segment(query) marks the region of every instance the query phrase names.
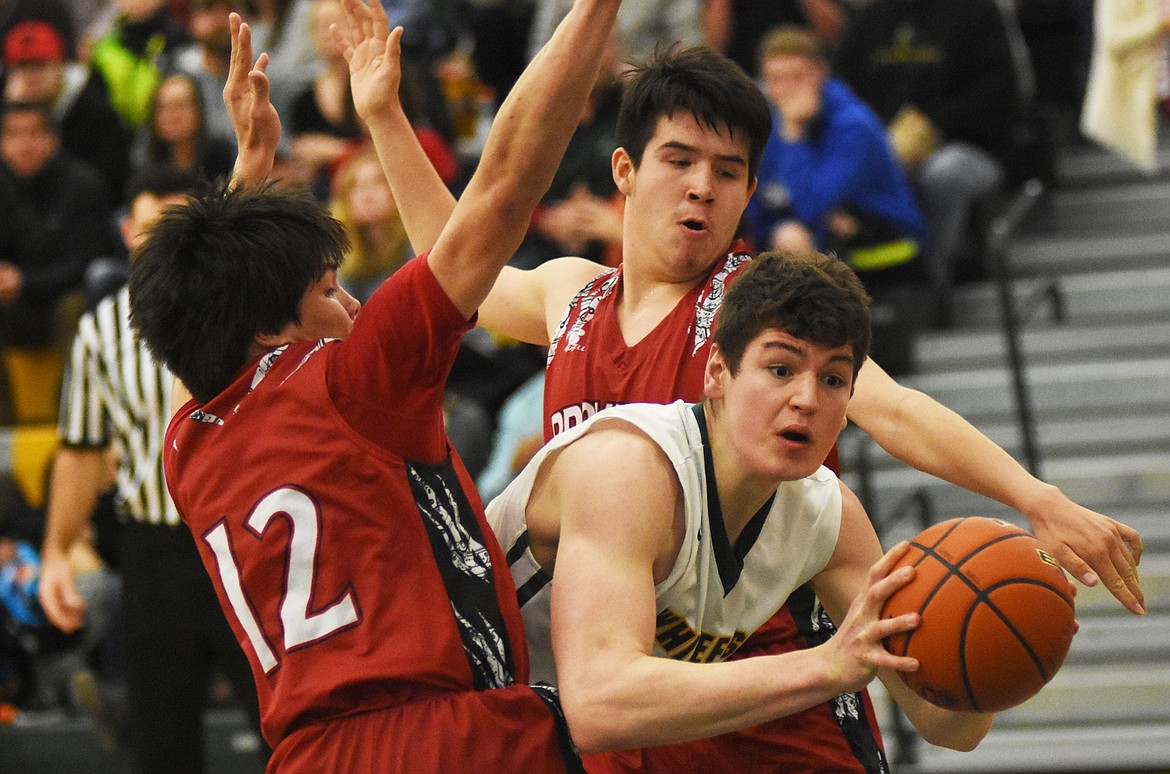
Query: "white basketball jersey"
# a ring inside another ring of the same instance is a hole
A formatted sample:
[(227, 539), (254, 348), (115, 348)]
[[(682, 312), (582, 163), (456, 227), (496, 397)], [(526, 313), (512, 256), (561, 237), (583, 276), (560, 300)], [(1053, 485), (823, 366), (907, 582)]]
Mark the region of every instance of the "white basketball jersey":
[(626, 404), (601, 411), (583, 423), (554, 437), (486, 509), (489, 521), (506, 553), (519, 598), (531, 657), (531, 681), (557, 682), (550, 637), (551, 576), (538, 565), (528, 547), (525, 513), (537, 473), (550, 454), (591, 430), (599, 422), (618, 420), (633, 424), (653, 440), (673, 463), (683, 493), (685, 526), (683, 543), (669, 576), (656, 587), (657, 615), (655, 655), (694, 662), (716, 662), (730, 657), (748, 636), (778, 610), (792, 591), (825, 568), (835, 548), (841, 520), (841, 499), (838, 478), (824, 466), (806, 478), (780, 484), (774, 497), (743, 530), (735, 547), (728, 543), (704, 441), (705, 429), (698, 421), (694, 407), (680, 400), (670, 405)]

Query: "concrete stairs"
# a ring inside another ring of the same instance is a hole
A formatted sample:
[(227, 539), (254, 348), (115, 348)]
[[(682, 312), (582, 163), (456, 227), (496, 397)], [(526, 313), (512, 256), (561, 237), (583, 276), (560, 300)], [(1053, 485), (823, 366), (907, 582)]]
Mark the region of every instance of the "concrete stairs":
[[(1080, 628), (1065, 666), (1034, 699), (999, 715), (990, 735), (973, 753), (956, 753), (919, 742), (899, 751), (890, 709), (879, 685), (875, 690), (896, 774), (982, 772), (1170, 772), (1170, 153), (1162, 152), (1162, 174), (1145, 177), (1104, 152), (1080, 146), (1063, 152), (1059, 182), (1011, 239), (1008, 256), (1017, 278), (1013, 291), (1023, 319), (1021, 342), (1037, 433), (1041, 475), (1078, 502), (1139, 529), (1146, 545), (1140, 572), (1150, 614), (1141, 618), (1127, 613), (1104, 589), (1080, 587), (1077, 602)], [(902, 382), (926, 392), (957, 411), (1019, 459), (1024, 459), (996, 292), (991, 282), (962, 287), (954, 302), (954, 327), (924, 333), (916, 345), (917, 371)], [(842, 456), (848, 484), (860, 486), (857, 465), (864, 455), (872, 465), (877, 519), (887, 520), (894, 505), (915, 492), (925, 492), (936, 521), (964, 514), (993, 515), (1024, 524), (1022, 517), (1001, 505), (904, 467), (853, 428), (842, 437)], [(915, 534), (922, 526), (908, 517), (887, 526), (882, 537), (886, 543)]]

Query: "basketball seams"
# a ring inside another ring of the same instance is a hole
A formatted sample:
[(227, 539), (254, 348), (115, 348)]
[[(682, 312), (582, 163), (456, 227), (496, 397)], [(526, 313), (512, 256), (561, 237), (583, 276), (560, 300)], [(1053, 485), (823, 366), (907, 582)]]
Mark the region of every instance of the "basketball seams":
[[(930, 556), (947, 570), (924, 598), (921, 605), (916, 612), (922, 616), (931, 601), (951, 577), (958, 577), (970, 588), (978, 594), (979, 588), (961, 572), (961, 567), (986, 548), (1012, 538), (1021, 537), (1032, 537), (1026, 533), (1020, 532), (1007, 534), (988, 541), (976, 547), (968, 554), (955, 562), (948, 560), (936, 550), (962, 523), (966, 519), (959, 519), (930, 547), (916, 541), (911, 541), (910, 547), (919, 549), (922, 553), (912, 564), (915, 568)], [(904, 636), (901, 656), (905, 656), (915, 631), (910, 631)]]
[(1033, 646), (1014, 623), (990, 597), (992, 592), (1010, 585), (1028, 585), (1047, 589), (1067, 603), (1065, 595), (1052, 585), (1027, 578), (1008, 578), (991, 585), (984, 589), (973, 587), (976, 593), (976, 598), (967, 609), (960, 632), (959, 651), (959, 666), (968, 700), (975, 711), (982, 712), (981, 704), (976, 698), (968, 675), (967, 652), (968, 635), (971, 622), (978, 610), (980, 603), (985, 604), (1015, 638), (1032, 662), (1044, 683), (1048, 682), (1052, 676), (1047, 674), (1043, 662)]

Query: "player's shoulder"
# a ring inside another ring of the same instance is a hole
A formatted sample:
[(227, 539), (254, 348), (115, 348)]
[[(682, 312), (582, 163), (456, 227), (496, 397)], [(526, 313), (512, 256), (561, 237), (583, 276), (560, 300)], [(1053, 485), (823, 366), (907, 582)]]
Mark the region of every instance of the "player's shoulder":
[(553, 287), (566, 291), (571, 290), (575, 293), (603, 274), (617, 271), (594, 261), (574, 256), (564, 256), (547, 261), (532, 271), (532, 275), (539, 278), (548, 287)]

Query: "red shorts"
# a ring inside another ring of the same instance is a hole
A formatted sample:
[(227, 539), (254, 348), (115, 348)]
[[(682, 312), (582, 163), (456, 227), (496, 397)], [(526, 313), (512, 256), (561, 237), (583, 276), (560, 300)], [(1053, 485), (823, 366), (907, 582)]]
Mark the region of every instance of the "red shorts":
[(579, 764), (567, 743), (567, 731), (554, 717), (553, 711), (530, 686), (519, 685), (501, 689), (452, 693), (395, 706), (311, 724), (296, 731), (277, 744), (267, 768), (268, 774), (325, 774), (329, 772), (376, 772), (380, 774), (471, 771), (555, 773), (580, 771)]

